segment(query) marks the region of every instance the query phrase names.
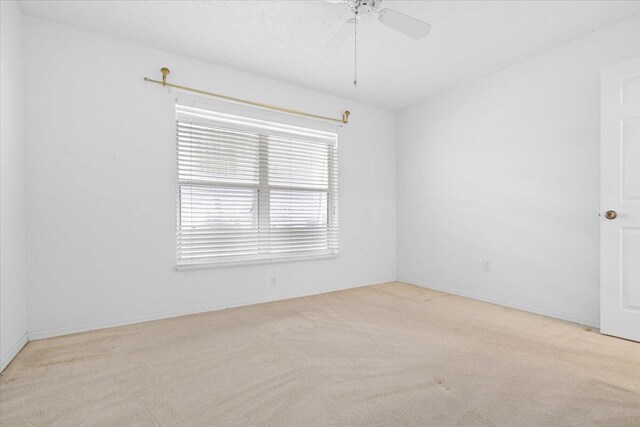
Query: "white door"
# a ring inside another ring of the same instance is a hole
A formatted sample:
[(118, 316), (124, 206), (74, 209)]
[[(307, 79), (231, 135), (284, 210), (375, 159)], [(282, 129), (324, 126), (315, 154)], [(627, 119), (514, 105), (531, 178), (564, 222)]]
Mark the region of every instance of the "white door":
[(601, 77), (601, 316), (601, 333), (640, 341), (640, 57), (603, 69)]

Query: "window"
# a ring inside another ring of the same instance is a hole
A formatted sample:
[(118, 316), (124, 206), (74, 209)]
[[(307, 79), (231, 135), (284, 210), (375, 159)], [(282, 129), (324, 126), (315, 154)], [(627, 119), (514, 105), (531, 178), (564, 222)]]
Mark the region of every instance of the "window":
[(258, 262), (337, 256), (339, 252), (338, 231), (337, 133), (217, 112), (178, 104), (176, 108), (178, 173), (177, 266)]

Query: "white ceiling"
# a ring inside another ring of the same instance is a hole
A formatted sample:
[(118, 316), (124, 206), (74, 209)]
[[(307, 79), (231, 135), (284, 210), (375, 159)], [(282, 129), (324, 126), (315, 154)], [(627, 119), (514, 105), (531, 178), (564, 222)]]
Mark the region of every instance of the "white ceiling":
[(411, 1), (385, 0), (382, 6), (392, 8), (431, 23), (433, 32), (423, 41), (412, 40), (372, 20), (358, 26), (358, 88), (353, 88), (353, 40), (339, 52), (327, 53), (324, 49), (342, 23), (350, 16), (346, 6), (329, 4), (321, 0), (305, 1), (23, 1), (19, 4), (25, 13), (167, 51), (234, 67), (395, 111), (606, 26), (640, 13), (640, 1)]

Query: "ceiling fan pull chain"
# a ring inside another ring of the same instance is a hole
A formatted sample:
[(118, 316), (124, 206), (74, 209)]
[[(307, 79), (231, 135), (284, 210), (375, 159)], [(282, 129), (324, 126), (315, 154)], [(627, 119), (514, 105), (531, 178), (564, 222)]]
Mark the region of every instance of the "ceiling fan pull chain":
[(357, 79), (357, 30), (358, 14), (357, 9), (354, 13), (354, 66), (354, 87), (357, 87), (358, 84)]

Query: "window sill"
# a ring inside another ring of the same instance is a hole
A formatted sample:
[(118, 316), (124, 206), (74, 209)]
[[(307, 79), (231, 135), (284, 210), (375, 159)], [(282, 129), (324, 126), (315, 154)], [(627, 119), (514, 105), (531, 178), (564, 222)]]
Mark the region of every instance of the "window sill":
[(216, 268), (231, 267), (248, 266), (266, 264), (297, 262), (321, 260), (334, 259), (338, 258), (342, 255), (338, 254), (317, 255), (312, 255), (292, 257), (283, 257), (248, 260), (221, 261), (205, 263), (178, 265), (174, 268), (178, 271), (181, 271), (199, 269)]

